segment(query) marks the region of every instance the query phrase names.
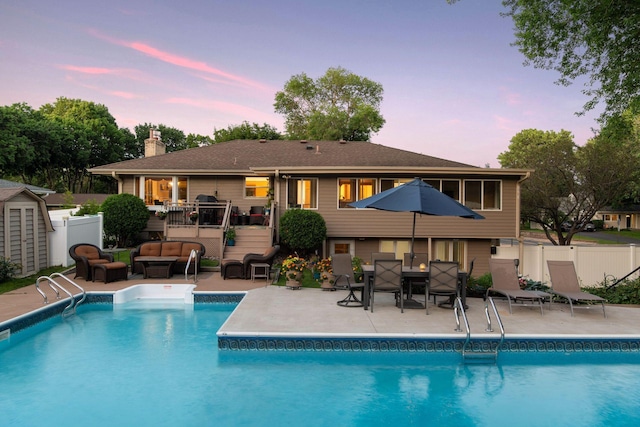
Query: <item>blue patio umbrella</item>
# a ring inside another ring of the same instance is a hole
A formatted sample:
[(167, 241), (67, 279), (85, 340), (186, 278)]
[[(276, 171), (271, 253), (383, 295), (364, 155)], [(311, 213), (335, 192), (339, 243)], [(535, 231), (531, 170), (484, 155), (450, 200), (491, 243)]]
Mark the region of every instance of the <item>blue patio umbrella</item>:
[(412, 265), (414, 254), (415, 224), (417, 214), (440, 216), (449, 216), (476, 219), (485, 219), (482, 216), (426, 183), (418, 178), (411, 181), (367, 198), (348, 204), (356, 208), (369, 208), (397, 212), (414, 212), (410, 256)]

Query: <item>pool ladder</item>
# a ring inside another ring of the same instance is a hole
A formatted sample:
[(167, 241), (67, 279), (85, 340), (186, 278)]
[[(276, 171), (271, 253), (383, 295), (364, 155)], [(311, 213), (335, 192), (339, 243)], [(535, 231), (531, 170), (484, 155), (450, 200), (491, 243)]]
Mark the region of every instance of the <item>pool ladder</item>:
[(185, 267), (185, 281), (188, 281), (188, 270), (192, 260), (193, 260), (194, 264), (194, 272), (193, 283), (197, 283), (197, 273), (198, 269), (197, 260), (198, 253), (199, 252), (194, 249), (191, 250), (191, 251)]
[(466, 329), (466, 339), (462, 348), (462, 355), (464, 363), (495, 363), (500, 348), (504, 340), (505, 331), (502, 322), (492, 297), (487, 298), (485, 305), (485, 314), (487, 321), (487, 325), (486, 332), (493, 332), (491, 317), (489, 311), (489, 305), (491, 305), (493, 311), (501, 332), (500, 342), (494, 347), (488, 342), (489, 348), (476, 350), (472, 349), (469, 323), (461, 298), (458, 297), (454, 305), (454, 313), (456, 320), (456, 332), (461, 332), (460, 315), (461, 313)]
[[(56, 299), (61, 299), (60, 294), (60, 289), (70, 297), (70, 304), (63, 309), (62, 313), (62, 317), (67, 317), (76, 313), (76, 307), (86, 300), (86, 293), (84, 289), (67, 277), (60, 273), (54, 273), (49, 276), (42, 276), (37, 279), (35, 285), (37, 291), (44, 297), (44, 304), (48, 303), (47, 295), (41, 290), (39, 285), (41, 281), (47, 281), (52, 290), (56, 293)], [(55, 280), (55, 278), (62, 278), (72, 285), (79, 289), (83, 293), (80, 299), (76, 301), (74, 297), (68, 290)]]

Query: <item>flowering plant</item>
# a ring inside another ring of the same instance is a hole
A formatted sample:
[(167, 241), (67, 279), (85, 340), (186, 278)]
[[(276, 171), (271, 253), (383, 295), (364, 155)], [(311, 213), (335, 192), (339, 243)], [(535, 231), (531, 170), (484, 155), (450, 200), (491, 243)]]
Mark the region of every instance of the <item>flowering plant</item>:
[(167, 211), (163, 208), (159, 210), (158, 209), (155, 213), (155, 216), (162, 220), (164, 220), (167, 216)]
[(324, 258), (317, 261), (314, 268), (319, 274), (319, 281), (323, 281), (328, 280), (333, 283), (331, 257), (327, 257), (329, 258)]
[(198, 218), (198, 213), (195, 211), (193, 211), (188, 214), (190, 220), (193, 221), (197, 220)]
[(307, 267), (307, 261), (302, 258), (295, 256), (288, 256), (282, 263), (281, 271), (285, 274), (287, 278), (292, 279), (296, 278), (297, 275), (302, 273)]

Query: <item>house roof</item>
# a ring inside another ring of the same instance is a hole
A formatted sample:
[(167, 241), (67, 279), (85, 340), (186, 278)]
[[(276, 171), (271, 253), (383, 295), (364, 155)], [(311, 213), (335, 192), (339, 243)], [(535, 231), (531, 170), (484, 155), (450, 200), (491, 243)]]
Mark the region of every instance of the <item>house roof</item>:
[(23, 188), (25, 187), (35, 194), (43, 194), (45, 195), (55, 193), (55, 191), (50, 189), (45, 188), (28, 184), (2, 179), (0, 179), (0, 189), (13, 188)]
[[(80, 193), (73, 193), (72, 196), (72, 203), (76, 205), (82, 205), (92, 200), (99, 204), (103, 203), (105, 199), (109, 196), (109, 194), (93, 193), (88, 193), (84, 194)], [(63, 206), (66, 204), (65, 198), (65, 194), (61, 193), (55, 193), (44, 197), (47, 206), (56, 206), (54, 207)]]
[(114, 163), (93, 168), (89, 171), (95, 174), (187, 173), (192, 175), (217, 173), (230, 175), (282, 173), (296, 171), (332, 173), (344, 171), (357, 172), (389, 170), (395, 169), (407, 172), (415, 170), (436, 169), (466, 169), (478, 173), (485, 169), (466, 164), (368, 142), (320, 141), (244, 140), (234, 140), (197, 148), (187, 149), (166, 154)]

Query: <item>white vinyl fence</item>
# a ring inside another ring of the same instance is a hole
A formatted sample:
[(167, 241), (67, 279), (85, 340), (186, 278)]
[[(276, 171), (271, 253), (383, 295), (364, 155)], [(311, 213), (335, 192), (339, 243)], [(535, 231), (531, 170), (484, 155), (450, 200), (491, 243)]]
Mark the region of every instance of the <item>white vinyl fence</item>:
[[(518, 245), (510, 246), (499, 246), (493, 258), (508, 259), (520, 259), (520, 272), (531, 279), (549, 285), (549, 275), (547, 267), (547, 260), (573, 261), (582, 286), (592, 286), (602, 283), (606, 278), (609, 284), (614, 280), (625, 276), (635, 269), (640, 266), (640, 252), (634, 243), (623, 246), (614, 245), (574, 246), (524, 245), (522, 260), (519, 255), (520, 249)], [(640, 277), (637, 272), (628, 278), (633, 279)]]
[(54, 231), (48, 235), (49, 245), (49, 265), (53, 266), (60, 265), (67, 267), (76, 263), (69, 255), (69, 248), (75, 244), (80, 243), (89, 243), (97, 246), (103, 249), (103, 216), (101, 212), (97, 215), (71, 216), (75, 209), (50, 211), (49, 213)]

